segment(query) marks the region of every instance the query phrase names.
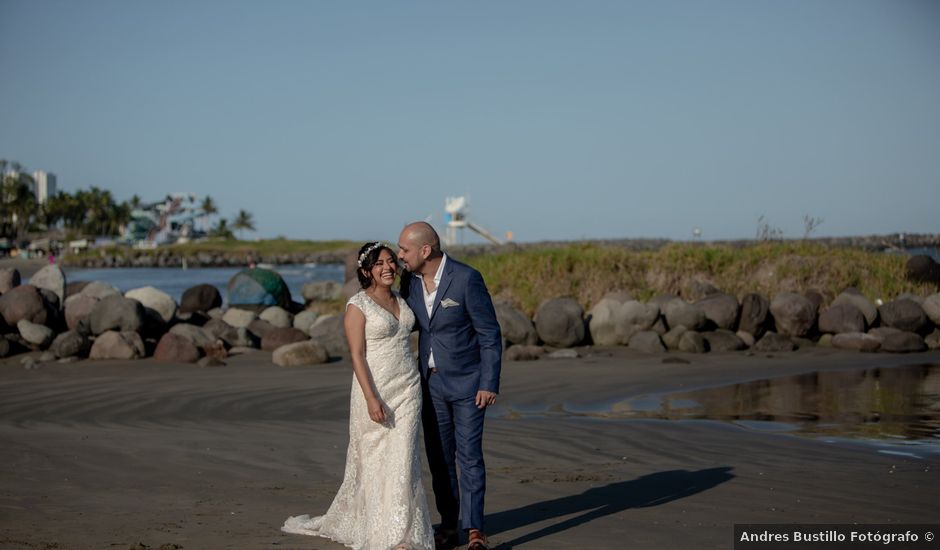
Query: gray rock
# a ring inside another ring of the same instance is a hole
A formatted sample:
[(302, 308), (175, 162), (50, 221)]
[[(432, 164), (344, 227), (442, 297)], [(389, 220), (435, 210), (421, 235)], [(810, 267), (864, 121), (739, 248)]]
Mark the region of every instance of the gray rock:
[(49, 317), (46, 305), (38, 289), (31, 285), (27, 284), (14, 287), (0, 296), (0, 313), (7, 324), (12, 327), (16, 326), (19, 321), (24, 319), (33, 323), (45, 325)]
[[(192, 343), (195, 347), (201, 347), (214, 344), (219, 337), (203, 327), (193, 325), (184, 323), (173, 325), (169, 332), (170, 333), (182, 336)], [(234, 331), (230, 326), (228, 329)]]
[(715, 352), (736, 351), (745, 349), (745, 344), (733, 331), (722, 329), (703, 333), (702, 336), (706, 339), (710, 351)]
[(89, 283), (83, 288), (79, 294), (100, 300), (112, 296), (118, 296), (122, 295), (119, 289), (110, 284), (99, 281), (94, 281)]
[(740, 330), (735, 333), (741, 340), (747, 348), (751, 348), (755, 345), (756, 341), (755, 337), (751, 333), (741, 330)]
[(930, 350), (940, 349), (940, 328), (938, 328), (925, 338), (925, 343)]
[(889, 327), (876, 327), (868, 331), (868, 334), (882, 341), (889, 335), (896, 334), (902, 332), (900, 329)]
[(224, 316), (225, 312), (220, 308), (213, 308), (206, 312), (211, 319), (215, 319), (222, 320)]
[(322, 364), (329, 360), (329, 355), (326, 349), (313, 341), (308, 340), (284, 345), (274, 350), (272, 356), (272, 362), (276, 365), (286, 367)]
[(910, 300), (915, 302), (922, 307), (923, 307), (925, 301), (924, 297), (912, 293), (907, 292), (899, 294), (896, 298), (896, 300), (900, 300), (905, 299)]
[(694, 331), (685, 331), (679, 339), (678, 350), (689, 353), (706, 353), (708, 350), (708, 345), (707, 341), (702, 334)]
[(878, 315), (878, 311), (875, 305), (858, 291), (856, 288), (848, 288), (833, 300), (831, 306), (841, 305), (845, 304), (852, 305), (859, 309), (865, 317), (866, 325), (870, 327), (874, 325)]
[(940, 326), (940, 293), (936, 293), (926, 298), (921, 306), (927, 316), (935, 325)]
[(344, 324), (344, 315), (329, 315), (327, 316), (321, 316), (308, 332), (312, 340), (322, 346), (328, 352), (331, 357), (349, 357), (349, 351)]
[(93, 335), (99, 335), (109, 331), (132, 332), (139, 332), (144, 328), (146, 315), (144, 307), (138, 300), (117, 295), (112, 295), (98, 301), (94, 306), (89, 317), (90, 321), (90, 329)]
[(321, 281), (319, 282), (312, 282), (304, 284), (301, 291), (302, 295), (306, 303), (317, 302), (326, 302), (339, 300), (343, 294), (343, 285), (337, 282), (331, 281)]
[(813, 304), (814, 309), (817, 313), (823, 304), (826, 300), (822, 293), (815, 289), (809, 289), (803, 293), (803, 296)]
[(662, 337), (663, 342), (669, 350), (679, 350), (679, 346), (681, 338), (684, 333), (688, 332), (687, 328), (683, 326), (679, 326), (669, 331), (664, 335)]
[(534, 321), (536, 331), (540, 339), (548, 345), (560, 348), (572, 347), (582, 342), (585, 337), (585, 326), (582, 307), (572, 298), (556, 298), (547, 300), (540, 305), (536, 313)]
[(860, 332), (848, 332), (846, 333), (839, 333), (832, 337), (831, 344), (833, 348), (864, 352), (876, 352), (881, 346), (882, 340), (874, 336)]
[(752, 334), (755, 338), (762, 336), (767, 328), (770, 304), (769, 300), (760, 294), (752, 293), (747, 295), (742, 299), (741, 311), (738, 328), (742, 331)]
[(49, 351), (45, 351), (39, 356), (38, 361), (41, 363), (46, 363), (54, 361), (57, 359), (54, 353)]
[(739, 314), (739, 306), (736, 298), (727, 294), (719, 293), (713, 293), (695, 303), (704, 311), (706, 319), (710, 320), (715, 326), (721, 329), (734, 330), (737, 326)]
[(258, 318), (257, 314), (254, 312), (237, 308), (229, 308), (221, 319), (232, 327), (237, 328), (248, 327), (252, 322)]
[(298, 329), (291, 327), (280, 328), (274, 327), (262, 336), (261, 349), (267, 351), (273, 351), (286, 345), (309, 340), (310, 336), (306, 333)]
[(163, 323), (171, 323), (175, 317), (178, 308), (176, 302), (169, 294), (151, 286), (132, 289), (126, 293), (124, 297), (136, 300), (142, 304), (144, 308), (152, 310), (158, 314)]
[(833, 334), (823, 334), (819, 339), (817, 343), (818, 347), (832, 347)]
[(818, 323), (820, 332), (836, 334), (843, 333), (864, 333), (866, 329), (866, 319), (862, 312), (854, 305), (850, 303), (843, 303), (838, 305), (834, 305), (822, 311), (819, 317)]
[(908, 260), (906, 266), (906, 275), (909, 280), (920, 283), (931, 283), (940, 285), (940, 265), (931, 257), (927, 255), (913, 255)]
[(906, 331), (887, 335), (882, 342), (880, 351), (898, 353), (905, 353), (927, 351), (927, 346), (923, 338), (915, 333)]
[(247, 328), (249, 330), (263, 340), (270, 332), (277, 329), (275, 326), (261, 319), (256, 319), (249, 324)]
[(645, 353), (661, 353), (667, 351), (661, 340), (659, 334), (653, 331), (638, 331), (630, 339), (628, 344), (630, 349)]
[(170, 332), (163, 335), (159, 341), (154, 352), (154, 360), (162, 362), (187, 363), (194, 363), (200, 359), (201, 353), (195, 344), (186, 336)]
[(60, 358), (77, 357), (83, 357), (87, 355), (91, 347), (91, 341), (87, 336), (76, 331), (72, 330), (62, 333), (55, 337), (50, 347), (50, 351)]
[(238, 339), (238, 330), (219, 319), (210, 319), (200, 328), (210, 334), (215, 339), (221, 339), (231, 346), (234, 346), (234, 342)]
[(779, 334), (790, 336), (803, 336), (809, 333), (816, 320), (816, 306), (802, 295), (790, 292), (783, 292), (775, 296), (770, 305), (770, 311), (773, 316)]
[(127, 360), (140, 358), (145, 356), (145, 349), (143, 341), (138, 333), (127, 331), (123, 332), (113, 331), (105, 331), (95, 338), (88, 357), (93, 360), (120, 359)]
[(21, 277), (19, 271), (15, 268), (10, 267), (6, 268), (0, 268), (0, 294), (5, 293), (21, 284)]
[(900, 299), (885, 304), (878, 308), (879, 315), (884, 325), (890, 327), (909, 332), (917, 332), (924, 326), (927, 320), (926, 314), (921, 306), (915, 302), (907, 299)]
[(589, 314), (588, 328), (594, 345), (611, 346), (622, 344), (619, 332), (619, 327), (622, 322), (620, 315), (620, 309), (621, 303), (614, 300), (604, 298), (599, 301), (591, 310)]
[(568, 348), (569, 349), (561, 349), (553, 351), (544, 356), (549, 359), (575, 359), (581, 357), (577, 350)]
[(305, 310), (294, 316), (293, 323), (293, 327), (305, 331), (303, 332), (308, 332), (319, 316), (316, 312), (309, 310)]
[(59, 299), (58, 303), (63, 305), (65, 298), (66, 279), (65, 274), (59, 266), (55, 264), (49, 264), (42, 268), (31, 277), (29, 284), (40, 289), (46, 289), (54, 293)]
[(537, 343), (538, 338), (533, 323), (523, 312), (506, 302), (499, 301), (494, 304), (497, 320), (500, 326), (502, 336), (511, 344), (518, 345), (533, 345)]
[(660, 310), (658, 305), (650, 303), (644, 304), (634, 300), (630, 300), (623, 303), (620, 307), (621, 320), (618, 326), (618, 335), (621, 344), (627, 344), (636, 332), (652, 330), (657, 321), (660, 317)]
[[(767, 332), (761, 339), (756, 342), (753, 349), (758, 352), (787, 352), (796, 350), (796, 345), (789, 336), (772, 332)], [(805, 300), (802, 296), (799, 297)]]
[(21, 336), (31, 345), (38, 349), (45, 349), (51, 344), (55, 336), (53, 330), (43, 325), (33, 323), (25, 319), (21, 319), (17, 324), (17, 328)]
[(679, 326), (683, 326), (693, 331), (697, 331), (705, 328), (707, 322), (704, 311), (697, 305), (688, 303), (682, 300), (670, 300), (664, 305), (663, 310), (668, 328), (675, 328)]
[(68, 297), (65, 302), (64, 313), (66, 324), (69, 329), (73, 330), (77, 328), (80, 321), (84, 319), (89, 319), (92, 311), (99, 300), (92, 296), (79, 293)]
[(691, 301), (696, 302), (705, 298), (711, 295), (720, 293), (720, 290), (710, 282), (696, 279), (688, 283), (683, 289), (682, 293), (685, 298)]
[(245, 327), (236, 328), (236, 336), (235, 340), (229, 343), (232, 348), (240, 347), (244, 348), (261, 349), (261, 337), (255, 334)]
[(514, 345), (507, 348), (504, 353), (504, 361), (524, 361), (537, 360), (545, 354), (545, 351), (543, 347), (534, 345)]
[(214, 309), (220, 308), (223, 302), (220, 291), (214, 286), (207, 284), (201, 284), (188, 288), (182, 295), (179, 309), (180, 313), (208, 312)]
[(273, 306), (267, 308), (261, 312), (259, 318), (278, 328), (288, 328), (293, 326), (293, 315), (286, 310), (278, 306)]

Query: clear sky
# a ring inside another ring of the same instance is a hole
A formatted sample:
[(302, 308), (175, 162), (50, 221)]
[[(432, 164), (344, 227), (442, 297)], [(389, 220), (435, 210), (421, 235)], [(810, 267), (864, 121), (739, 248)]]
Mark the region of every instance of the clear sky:
[(428, 218), (440, 224), (445, 196), (470, 194), (470, 217), (497, 234), (512, 230), (517, 240), (658, 237), (687, 240), (697, 225), (706, 239), (752, 238), (760, 215), (791, 238), (802, 236), (804, 214), (825, 219), (815, 235), (851, 235), (896, 232), (940, 232), (940, 3), (932, 0), (488, 1), (484, 2), (192, 1), (0, 0), (0, 157), (55, 173), (63, 191), (101, 185), (123, 201), (136, 194), (149, 201), (180, 190), (213, 197), (227, 218), (244, 208), (256, 217), (256, 237), (394, 239), (405, 221)]

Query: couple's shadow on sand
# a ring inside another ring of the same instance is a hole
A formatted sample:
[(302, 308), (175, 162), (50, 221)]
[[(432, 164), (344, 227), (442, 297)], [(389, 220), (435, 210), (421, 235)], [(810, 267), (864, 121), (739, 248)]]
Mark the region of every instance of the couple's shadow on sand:
[(603, 517), (632, 508), (640, 508), (660, 505), (705, 491), (730, 480), (735, 477), (731, 472), (732, 467), (721, 467), (696, 471), (674, 470), (655, 473), (632, 480), (612, 483), (602, 487), (591, 488), (579, 494), (540, 502), (486, 516), (487, 534), (494, 535), (551, 519), (583, 512), (579, 515), (515, 538), (498, 545), (493, 550), (504, 550), (570, 529)]

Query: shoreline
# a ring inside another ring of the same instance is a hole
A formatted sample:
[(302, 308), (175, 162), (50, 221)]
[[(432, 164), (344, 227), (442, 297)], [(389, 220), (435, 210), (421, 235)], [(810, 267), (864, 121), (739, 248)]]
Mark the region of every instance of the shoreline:
[[(280, 533), (279, 526), (288, 515), (325, 512), (342, 479), (348, 433), (348, 401), (352, 377), (347, 360), (304, 368), (279, 368), (270, 364), (270, 353), (254, 352), (230, 357), (229, 366), (213, 369), (152, 361), (85, 361), (26, 370), (13, 360), (0, 361), (0, 458), (7, 466), (1, 475), (0, 548), (31, 548), (44, 544), (76, 549), (171, 544), (200, 549), (269, 547), (339, 549), (343, 546), (321, 539)], [(488, 471), (487, 526), (494, 548), (729, 548), (732, 523), (929, 523), (933, 520), (940, 459), (888, 456), (862, 445), (835, 443), (747, 429), (723, 422), (582, 419), (566, 417), (513, 418), (490, 413), (484, 441)], [(689, 360), (688, 364), (663, 363), (662, 358), (619, 348), (595, 348), (588, 357), (504, 364), (501, 410), (562, 403), (586, 403), (817, 371), (940, 362), (940, 351), (911, 355), (857, 354), (819, 348), (785, 354), (667, 354)]]

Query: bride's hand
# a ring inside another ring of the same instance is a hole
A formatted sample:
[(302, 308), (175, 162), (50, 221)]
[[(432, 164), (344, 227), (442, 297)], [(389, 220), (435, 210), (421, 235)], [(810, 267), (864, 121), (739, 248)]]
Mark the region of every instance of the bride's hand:
[(384, 406), (380, 400), (376, 398), (372, 398), (367, 403), (369, 415), (374, 422), (382, 424), (386, 422), (386, 415)]

